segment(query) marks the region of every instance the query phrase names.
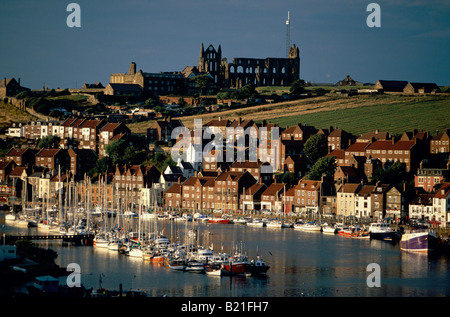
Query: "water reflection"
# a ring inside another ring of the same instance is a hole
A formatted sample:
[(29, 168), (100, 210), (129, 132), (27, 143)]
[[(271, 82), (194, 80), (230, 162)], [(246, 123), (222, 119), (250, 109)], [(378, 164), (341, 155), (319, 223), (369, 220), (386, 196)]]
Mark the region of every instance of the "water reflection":
[[(325, 235), (318, 232), (307, 232), (291, 229), (252, 228), (236, 224), (232, 225), (195, 223), (183, 224), (158, 222), (158, 227), (170, 238), (176, 237), (183, 239), (186, 231), (195, 227), (199, 232), (199, 243), (205, 245), (213, 245), (216, 250), (232, 253), (238, 247), (243, 249), (250, 258), (260, 254), (271, 267), (266, 278), (214, 277), (192, 273), (172, 271), (166, 267), (147, 262), (141, 259), (125, 256), (107, 249), (69, 245), (63, 246), (60, 242), (39, 241), (40, 245), (54, 249), (58, 254), (57, 263), (64, 267), (71, 263), (77, 263), (81, 266), (82, 282), (88, 288), (101, 286), (112, 289), (118, 289), (121, 283), (124, 290), (133, 289), (147, 290), (152, 296), (187, 296), (191, 297), (236, 296), (292, 297), (309, 296), (450, 296), (450, 270), (447, 257), (409, 253), (400, 251), (397, 244), (376, 240), (356, 240), (334, 235)], [(379, 263), (381, 271), (381, 288), (372, 288), (367, 286), (367, 266), (371, 263)], [(36, 228), (23, 229), (3, 227), (2, 232), (30, 234), (36, 234)]]

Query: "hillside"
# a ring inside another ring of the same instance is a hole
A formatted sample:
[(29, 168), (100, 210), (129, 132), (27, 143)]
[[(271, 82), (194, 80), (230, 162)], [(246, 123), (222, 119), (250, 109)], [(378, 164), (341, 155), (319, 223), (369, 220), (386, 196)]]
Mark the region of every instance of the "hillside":
[(7, 128), (10, 127), (13, 122), (24, 122), (30, 120), (35, 119), (35, 117), (25, 112), (10, 104), (5, 103), (2, 101), (0, 101), (0, 130), (3, 134)]
[[(354, 134), (359, 134), (377, 129), (395, 134), (399, 134), (406, 130), (410, 131), (416, 129), (428, 131), (434, 134), (436, 130), (450, 128), (450, 95), (390, 95), (386, 94), (373, 96), (365, 95), (346, 97), (335, 95), (330, 95), (300, 100), (283, 102), (249, 107), (180, 118), (187, 127), (192, 128), (195, 119), (201, 119), (205, 123), (212, 119), (220, 117), (230, 119), (240, 117), (244, 119), (252, 119), (258, 123), (264, 120), (277, 123), (282, 127), (290, 126), (299, 123), (312, 125), (318, 128), (338, 127)], [(147, 122), (142, 122), (129, 125), (134, 133), (144, 133), (151, 123)]]

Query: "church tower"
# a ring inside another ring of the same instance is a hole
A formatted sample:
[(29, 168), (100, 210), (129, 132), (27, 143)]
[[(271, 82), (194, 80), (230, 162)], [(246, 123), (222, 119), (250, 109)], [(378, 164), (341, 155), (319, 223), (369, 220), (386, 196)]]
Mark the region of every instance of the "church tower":
[(220, 84), (222, 79), (220, 68), (221, 61), (222, 57), (221, 47), (220, 44), (217, 51), (211, 43), (205, 51), (203, 44), (203, 42), (201, 46), (198, 68), (199, 72), (208, 73), (211, 75), (215, 84)]

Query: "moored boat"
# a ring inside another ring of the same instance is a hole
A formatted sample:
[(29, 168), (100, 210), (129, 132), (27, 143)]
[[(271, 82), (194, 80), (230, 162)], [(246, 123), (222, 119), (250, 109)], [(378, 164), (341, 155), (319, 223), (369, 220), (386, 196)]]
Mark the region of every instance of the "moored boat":
[(402, 236), (400, 242), (400, 249), (404, 251), (417, 252), (421, 252), (426, 253), (430, 251), (436, 250), (438, 246), (438, 240), (437, 236), (433, 232), (425, 230), (426, 231), (416, 231), (405, 233)]
[(309, 222), (305, 224), (304, 224), (301, 229), (304, 231), (321, 231), (321, 225), (313, 222)]
[(169, 260), (169, 268), (173, 270), (180, 271), (184, 271), (187, 266), (187, 263), (185, 259), (181, 258), (177, 258)]
[(369, 227), (370, 238), (372, 239), (385, 240), (391, 240), (395, 239), (397, 235), (396, 231), (392, 228), (390, 227), (389, 223), (384, 223), (381, 222), (377, 223), (371, 223)]
[(270, 266), (266, 264), (266, 262), (259, 256), (258, 255), (256, 260), (252, 260), (249, 265), (248, 264), (246, 270), (252, 274), (250, 275), (266, 275), (267, 271), (269, 270)]
[(329, 234), (336, 234), (337, 232), (338, 231), (336, 227), (328, 225), (329, 224), (326, 224), (322, 226), (322, 233)]

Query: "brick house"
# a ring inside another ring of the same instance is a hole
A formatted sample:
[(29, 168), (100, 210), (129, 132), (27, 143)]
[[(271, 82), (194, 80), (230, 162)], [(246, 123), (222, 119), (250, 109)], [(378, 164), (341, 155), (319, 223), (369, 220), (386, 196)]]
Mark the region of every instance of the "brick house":
[(93, 149), (76, 149), (70, 148), (67, 150), (70, 160), (70, 170), (75, 179), (79, 180), (84, 178), (84, 174), (94, 167), (95, 167), (98, 157), (96, 153)]
[(63, 170), (69, 167), (69, 160), (68, 151), (63, 149), (42, 149), (36, 154), (35, 161), (35, 165), (48, 168), (51, 170), (58, 170), (59, 166)]
[(173, 184), (170, 188), (165, 191), (164, 196), (164, 206), (170, 208), (181, 208), (182, 204), (182, 186), (180, 182), (178, 182)]
[(266, 190), (261, 194), (261, 210), (266, 209), (273, 212), (283, 212), (283, 205), (282, 194), (284, 193), (286, 185), (285, 183), (280, 183), (274, 182), (268, 186)]
[(122, 122), (120, 123), (108, 123), (103, 126), (100, 130), (99, 135), (99, 149), (98, 153), (100, 158), (106, 156), (105, 148), (108, 144), (114, 140), (121, 138), (125, 139), (131, 134), (131, 130)]
[(131, 165), (133, 166), (121, 166), (116, 165), (116, 169), (113, 175), (113, 183), (116, 194), (123, 202), (127, 202), (135, 205), (139, 204), (140, 193), (142, 188), (150, 188), (154, 182), (158, 181), (161, 173), (153, 166)]
[(212, 210), (214, 207), (214, 177), (204, 177), (196, 175), (189, 178), (181, 185), (182, 189), (182, 207), (187, 209), (194, 210)]
[(377, 219), (381, 219), (385, 218), (386, 214), (386, 204), (387, 200), (386, 198), (386, 194), (392, 186), (388, 184), (385, 184), (377, 183), (374, 188), (371, 194), (372, 202), (372, 215), (371, 213), (372, 218)]
[(233, 172), (227, 171), (222, 173), (215, 179), (214, 202), (214, 208), (224, 210), (236, 210), (241, 209), (239, 198), (241, 193), (244, 193), (244, 190), (249, 187), (256, 183), (255, 178), (248, 172)]
[(440, 133), (438, 133), (433, 137), (432, 138), (430, 142), (430, 152), (431, 154), (442, 153), (449, 153), (450, 151), (450, 136), (449, 129), (446, 130)]
[(35, 163), (35, 156), (38, 150), (29, 148), (23, 149), (12, 148), (6, 153), (5, 157), (5, 161), (14, 161), (17, 165), (22, 166), (28, 166), (26, 165), (33, 166)]
[(311, 161), (305, 156), (303, 155), (295, 155), (293, 156), (289, 156), (285, 159), (283, 169), (284, 173), (291, 173), (293, 174), (295, 179), (299, 179), (306, 175), (309, 171), (312, 165)]
[(257, 210), (261, 210), (261, 196), (263, 192), (267, 189), (266, 185), (260, 182), (258, 182), (249, 187), (245, 189), (243, 194), (241, 194), (240, 201), (241, 201), (242, 209), (244, 212), (248, 211)]
[(242, 162), (236, 161), (231, 164), (229, 170), (232, 172), (244, 172), (248, 171), (255, 179), (256, 181), (268, 184), (273, 181), (273, 174), (270, 168), (264, 168), (269, 167), (269, 163), (260, 161), (256, 162), (246, 161)]
[(98, 154), (99, 138), (99, 133), (101, 128), (106, 125), (106, 121), (102, 120), (95, 120), (85, 119), (79, 126), (75, 128), (74, 134), (74, 138), (78, 143), (77, 147), (80, 149), (91, 149)]
[(418, 162), (423, 154), (417, 152), (416, 140), (408, 141), (404, 141), (400, 140), (396, 142), (393, 140), (377, 140), (371, 144), (366, 147), (366, 156), (374, 158), (380, 160), (383, 165), (389, 162), (394, 162), (399, 161), (402, 163), (404, 163), (408, 172), (415, 168)]
[(321, 181), (312, 180), (308, 180), (302, 179), (294, 187), (295, 192), (294, 193), (293, 211), (295, 212), (318, 213), (320, 209), (321, 182)]
[(343, 150), (347, 147), (349, 146), (351, 139), (351, 135), (347, 132), (341, 129), (334, 129), (328, 134), (327, 139), (329, 152), (331, 152), (335, 150)]
[(172, 131), (179, 127), (185, 127), (180, 120), (174, 120), (169, 117), (162, 120), (155, 120), (151, 127), (147, 129), (147, 140), (150, 142), (160, 141), (169, 142), (172, 140)]
[(404, 198), (404, 194), (394, 186), (393, 185), (386, 193), (386, 217), (391, 217), (395, 219), (398, 218), (405, 217), (406, 215), (405, 205)]
[(14, 161), (0, 161), (0, 181), (6, 181), (8, 176), (11, 172), (17, 165)]

